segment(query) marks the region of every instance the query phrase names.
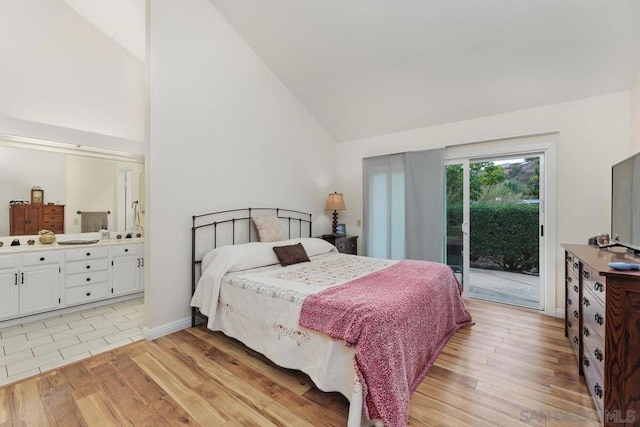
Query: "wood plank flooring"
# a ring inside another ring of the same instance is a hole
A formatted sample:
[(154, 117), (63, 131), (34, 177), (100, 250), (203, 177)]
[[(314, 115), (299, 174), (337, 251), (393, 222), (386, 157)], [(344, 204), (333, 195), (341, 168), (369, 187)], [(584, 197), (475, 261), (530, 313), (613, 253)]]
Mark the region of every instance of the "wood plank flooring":
[[(277, 367), (263, 357), (224, 335), (197, 326), (150, 342), (142, 341), (0, 388), (0, 426), (166, 426), (184, 425), (221, 426), (345, 426), (349, 402), (337, 393), (323, 393), (316, 389), (306, 375)], [(577, 373), (576, 361), (568, 341), (564, 336), (563, 322), (528, 310), (471, 299), (467, 304), (476, 324), (454, 334), (436, 363), (411, 400), (409, 426), (575, 426), (596, 425), (597, 415), (584, 381)]]

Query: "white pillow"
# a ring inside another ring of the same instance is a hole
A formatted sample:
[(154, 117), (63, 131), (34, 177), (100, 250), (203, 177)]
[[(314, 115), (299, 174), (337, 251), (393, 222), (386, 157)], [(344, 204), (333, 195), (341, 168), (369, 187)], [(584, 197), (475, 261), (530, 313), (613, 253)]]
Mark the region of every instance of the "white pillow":
[(279, 218), (275, 215), (268, 216), (252, 217), (254, 223), (258, 232), (260, 242), (271, 242), (284, 240), (284, 235)]

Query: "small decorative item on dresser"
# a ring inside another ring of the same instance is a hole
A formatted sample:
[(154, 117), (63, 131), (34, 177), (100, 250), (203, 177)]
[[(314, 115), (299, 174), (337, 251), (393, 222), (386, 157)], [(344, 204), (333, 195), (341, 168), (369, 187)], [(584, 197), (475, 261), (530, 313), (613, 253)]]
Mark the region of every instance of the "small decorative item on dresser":
[(29, 239), (28, 241), (27, 239), (27, 244), (30, 245), (30, 246), (35, 244), (35, 240), (31, 239)]
[(44, 229), (38, 232), (39, 236), (39, 239), (40, 243), (45, 244), (50, 244), (54, 242), (55, 240), (55, 234), (53, 231)]
[(33, 187), (31, 191), (31, 204), (43, 204), (44, 202), (44, 191), (38, 187)]
[(4, 244), (3, 241), (0, 241), (0, 246), (1, 248)]
[(11, 243), (11, 246), (20, 246), (20, 240), (18, 239), (13, 239)]

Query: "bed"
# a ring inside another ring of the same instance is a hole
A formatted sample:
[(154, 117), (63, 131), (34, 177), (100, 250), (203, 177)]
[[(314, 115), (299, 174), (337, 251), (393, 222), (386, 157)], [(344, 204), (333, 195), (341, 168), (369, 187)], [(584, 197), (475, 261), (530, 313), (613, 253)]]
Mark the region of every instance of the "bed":
[[(341, 254), (330, 243), (312, 237), (312, 215), (292, 210), (264, 208), (248, 208), (194, 216), (192, 232), (193, 325), (201, 318), (210, 330), (221, 331), (264, 355), (278, 365), (306, 373), (320, 390), (341, 392), (350, 402), (347, 426), (376, 425), (396, 426), (406, 425), (410, 395), (422, 380), (451, 335), (458, 329), (471, 324), (471, 318), (462, 301), (460, 285), (449, 267), (442, 264), (419, 261), (396, 261)], [(263, 219), (282, 230), (280, 234), (263, 236), (264, 227), (253, 225)], [(425, 275), (435, 289), (425, 293)]]

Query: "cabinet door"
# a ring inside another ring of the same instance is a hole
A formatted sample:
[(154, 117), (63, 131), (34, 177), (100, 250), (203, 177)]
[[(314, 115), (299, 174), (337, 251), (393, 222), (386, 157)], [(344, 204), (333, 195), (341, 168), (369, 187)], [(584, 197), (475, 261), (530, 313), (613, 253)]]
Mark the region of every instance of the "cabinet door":
[(15, 236), (21, 235), (25, 235), (26, 219), (27, 214), (26, 213), (27, 205), (11, 205), (10, 208), (10, 235)]
[(60, 270), (58, 264), (53, 264), (31, 269), (26, 269), (20, 273), (20, 290), (19, 294), (20, 298), (20, 313), (24, 314), (58, 308), (61, 306), (59, 283)]
[(29, 205), (27, 211), (27, 216), (26, 221), (25, 234), (30, 235), (36, 235), (41, 228), (42, 222), (42, 206), (36, 205)]
[(140, 280), (141, 258), (138, 256), (122, 256), (113, 258), (112, 293), (113, 296), (136, 292), (140, 290)]
[(0, 320), (18, 315), (18, 269), (15, 270), (8, 270), (0, 271)]

